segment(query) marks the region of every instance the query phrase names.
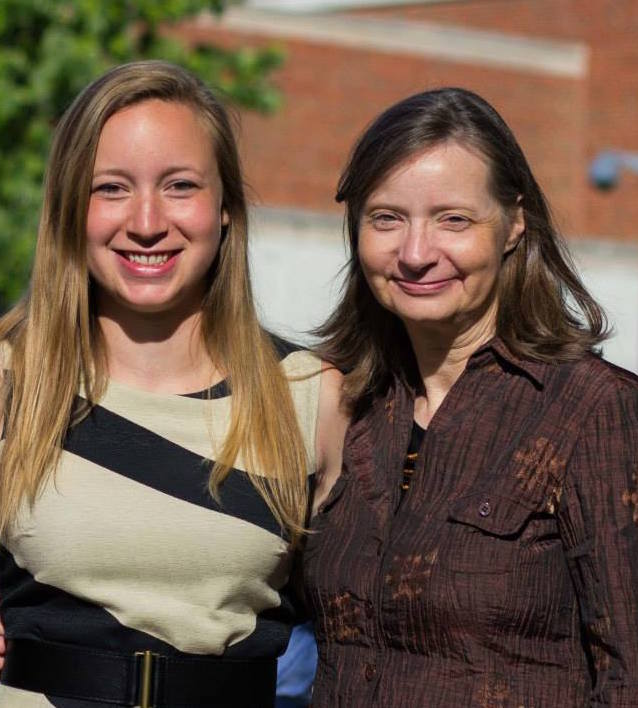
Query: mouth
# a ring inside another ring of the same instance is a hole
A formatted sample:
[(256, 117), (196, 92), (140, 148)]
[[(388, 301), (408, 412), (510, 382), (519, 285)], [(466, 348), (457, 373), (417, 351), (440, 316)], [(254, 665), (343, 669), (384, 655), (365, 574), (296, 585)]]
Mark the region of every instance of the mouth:
[(437, 293), (447, 288), (459, 278), (457, 277), (449, 277), (434, 280), (420, 281), (398, 278), (394, 278), (393, 281), (401, 290), (408, 294), (415, 295), (425, 295)]
[(171, 254), (169, 253), (158, 253), (148, 254), (130, 253), (122, 254), (132, 263), (136, 263), (146, 265), (161, 265), (167, 262)]
[(123, 265), (127, 270), (133, 273), (146, 275), (161, 274), (170, 269), (175, 262), (177, 257), (182, 250), (161, 251), (149, 253), (145, 253), (137, 251), (132, 251), (116, 250), (115, 252)]
[(176, 255), (180, 251), (176, 250), (148, 253), (144, 252), (132, 251), (116, 250), (116, 253), (130, 262), (146, 265), (160, 265), (165, 263), (172, 257)]

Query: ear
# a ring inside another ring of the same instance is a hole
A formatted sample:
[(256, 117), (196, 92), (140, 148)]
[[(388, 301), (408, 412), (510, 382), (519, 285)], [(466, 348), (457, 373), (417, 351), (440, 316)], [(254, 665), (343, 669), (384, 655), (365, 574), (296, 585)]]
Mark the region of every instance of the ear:
[(228, 213), (225, 207), (222, 207), (221, 214), (221, 225), (224, 226), (228, 226), (230, 222), (229, 214)]
[(507, 228), (507, 237), (504, 245), (503, 254), (504, 256), (516, 248), (525, 231), (525, 223), (524, 210), (521, 204), (522, 196), (518, 196), (517, 205), (509, 216)]

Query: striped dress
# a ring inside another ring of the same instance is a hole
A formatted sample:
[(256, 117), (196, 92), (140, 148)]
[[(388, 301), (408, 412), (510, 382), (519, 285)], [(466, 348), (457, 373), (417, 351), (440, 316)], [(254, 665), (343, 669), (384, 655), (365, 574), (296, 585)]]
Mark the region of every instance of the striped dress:
[[(56, 475), (47, 483), (32, 510), (26, 504), (10, 534), (3, 538), (0, 550), (0, 605), (7, 638), (24, 638), (94, 647), (122, 652), (150, 650), (166, 654), (178, 652), (241, 658), (276, 657), (287, 645), (293, 611), (286, 587), (292, 558), (288, 544), (270, 510), (249, 481), (241, 457), (222, 486), (219, 505), (206, 490), (210, 467), (207, 463), (221, 447), (229, 424), (231, 394), (225, 381), (206, 391), (189, 395), (156, 394), (112, 382), (100, 404), (68, 435)], [(319, 361), (308, 352), (281, 346), (281, 354), (308, 455), (310, 470), (314, 469), (315, 434), (319, 389)], [(100, 704), (48, 696), (0, 685), (0, 705), (4, 708), (95, 708)]]

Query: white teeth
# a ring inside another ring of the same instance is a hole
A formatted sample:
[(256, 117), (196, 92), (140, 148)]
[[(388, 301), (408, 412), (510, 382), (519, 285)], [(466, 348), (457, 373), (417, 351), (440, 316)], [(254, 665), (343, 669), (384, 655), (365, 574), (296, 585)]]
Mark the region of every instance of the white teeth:
[(127, 253), (128, 261), (135, 263), (147, 265), (161, 265), (167, 262), (170, 254), (153, 254), (152, 255)]

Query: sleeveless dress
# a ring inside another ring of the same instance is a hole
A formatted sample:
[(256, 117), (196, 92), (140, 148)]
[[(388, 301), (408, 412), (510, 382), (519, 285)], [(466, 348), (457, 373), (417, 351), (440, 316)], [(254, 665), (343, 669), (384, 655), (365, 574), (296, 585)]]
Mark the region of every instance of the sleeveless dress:
[[(57, 473), (46, 485), (32, 509), (23, 506), (16, 524), (0, 546), (0, 609), (8, 639), (34, 639), (122, 652), (148, 651), (243, 658), (275, 658), (286, 648), (294, 612), (286, 587), (292, 558), (288, 543), (269, 509), (250, 482), (240, 458), (221, 488), (221, 505), (211, 498), (207, 488), (211, 457), (220, 449), (229, 423), (231, 396), (226, 381), (193, 395), (156, 394), (111, 382), (103, 399), (67, 437)], [(290, 388), (312, 471), (314, 467), (315, 436), (321, 363), (311, 353), (280, 344), (283, 370), (291, 377)], [(0, 705), (4, 708), (99, 708), (100, 703), (60, 698), (0, 685)]]

